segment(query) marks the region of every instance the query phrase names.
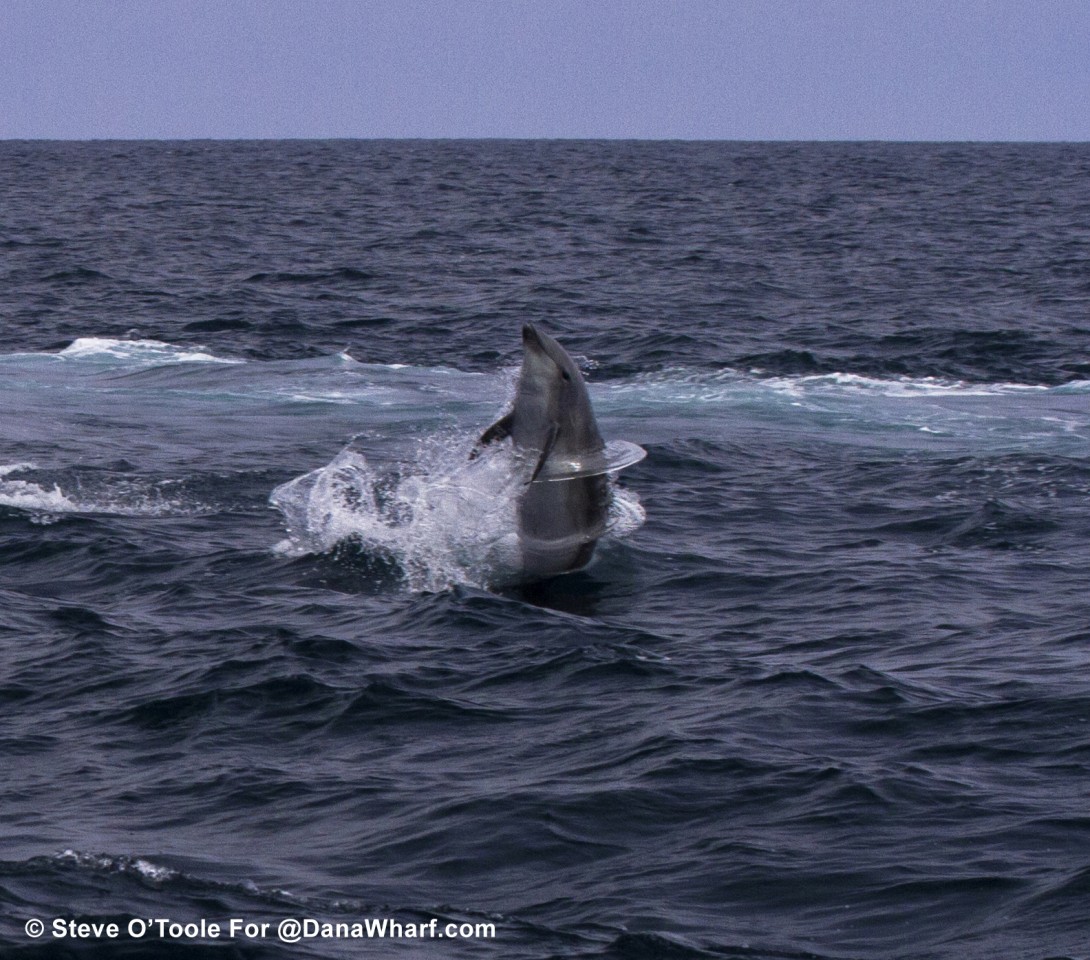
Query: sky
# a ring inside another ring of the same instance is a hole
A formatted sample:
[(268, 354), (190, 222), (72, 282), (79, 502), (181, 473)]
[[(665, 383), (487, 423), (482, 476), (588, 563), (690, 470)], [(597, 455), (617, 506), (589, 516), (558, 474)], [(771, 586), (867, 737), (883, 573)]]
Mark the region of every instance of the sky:
[(1090, 140), (1090, 0), (0, 0), (0, 139), (379, 138), (589, 138), (795, 140)]

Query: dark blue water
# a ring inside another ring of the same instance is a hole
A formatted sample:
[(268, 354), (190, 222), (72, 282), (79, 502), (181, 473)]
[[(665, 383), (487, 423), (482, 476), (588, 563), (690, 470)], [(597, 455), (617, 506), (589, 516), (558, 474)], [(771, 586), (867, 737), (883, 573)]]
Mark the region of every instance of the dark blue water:
[[(1076, 145), (709, 144), (557, 142), (5, 143), (0, 153), (0, 945), (12, 956), (659, 958), (1084, 958), (1090, 955), (1090, 547), (1090, 146)], [(587, 571), (539, 584), (511, 584), (494, 552), (512, 530), (502, 457), (467, 475), (466, 453), (509, 400), (525, 320), (556, 336), (585, 366), (603, 435), (642, 444), (649, 457), (619, 476), (612, 529)], [(369, 918), (495, 925), (495, 938), (276, 941), (276, 924), (293, 917), (347, 924)], [(58, 940), (48, 925), (56, 918), (128, 923), (131, 918), (271, 923), (270, 936)], [(36, 941), (23, 928), (34, 917), (48, 926)]]

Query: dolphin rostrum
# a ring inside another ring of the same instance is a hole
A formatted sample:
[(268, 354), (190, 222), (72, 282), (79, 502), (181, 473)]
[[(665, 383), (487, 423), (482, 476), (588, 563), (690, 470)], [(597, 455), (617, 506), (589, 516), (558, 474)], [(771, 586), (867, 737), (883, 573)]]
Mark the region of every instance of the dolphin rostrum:
[(557, 341), (528, 324), (523, 327), (523, 361), (512, 410), (482, 433), (472, 457), (481, 446), (510, 437), (517, 453), (534, 458), (533, 470), (518, 501), (518, 531), (522, 572), (531, 577), (546, 577), (580, 569), (590, 562), (597, 540), (605, 533), (612, 495), (608, 473), (641, 459), (645, 452), (633, 444), (622, 444), (627, 454), (623, 461), (610, 457), (599, 431), (583, 378), (574, 361)]

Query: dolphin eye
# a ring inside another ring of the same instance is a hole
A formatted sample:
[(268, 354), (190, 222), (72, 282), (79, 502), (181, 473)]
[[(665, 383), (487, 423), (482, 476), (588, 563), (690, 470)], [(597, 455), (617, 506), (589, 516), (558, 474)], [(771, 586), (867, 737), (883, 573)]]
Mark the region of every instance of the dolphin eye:
[(562, 377), (565, 381), (569, 381), (572, 379), (571, 378), (570, 374), (566, 371), (562, 371)]

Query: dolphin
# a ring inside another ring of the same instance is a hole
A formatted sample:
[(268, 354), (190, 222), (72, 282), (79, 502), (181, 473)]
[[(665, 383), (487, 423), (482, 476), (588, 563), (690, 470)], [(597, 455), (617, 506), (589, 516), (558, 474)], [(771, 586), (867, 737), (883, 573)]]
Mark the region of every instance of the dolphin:
[(509, 437), (516, 452), (534, 461), (534, 468), (518, 500), (518, 534), (522, 572), (530, 578), (542, 578), (578, 570), (589, 564), (598, 539), (605, 533), (612, 495), (606, 446), (598, 428), (583, 377), (571, 357), (556, 340), (527, 323), (522, 330), (523, 360), (512, 409), (484, 431), (470, 457), (478, 455), (482, 447)]

